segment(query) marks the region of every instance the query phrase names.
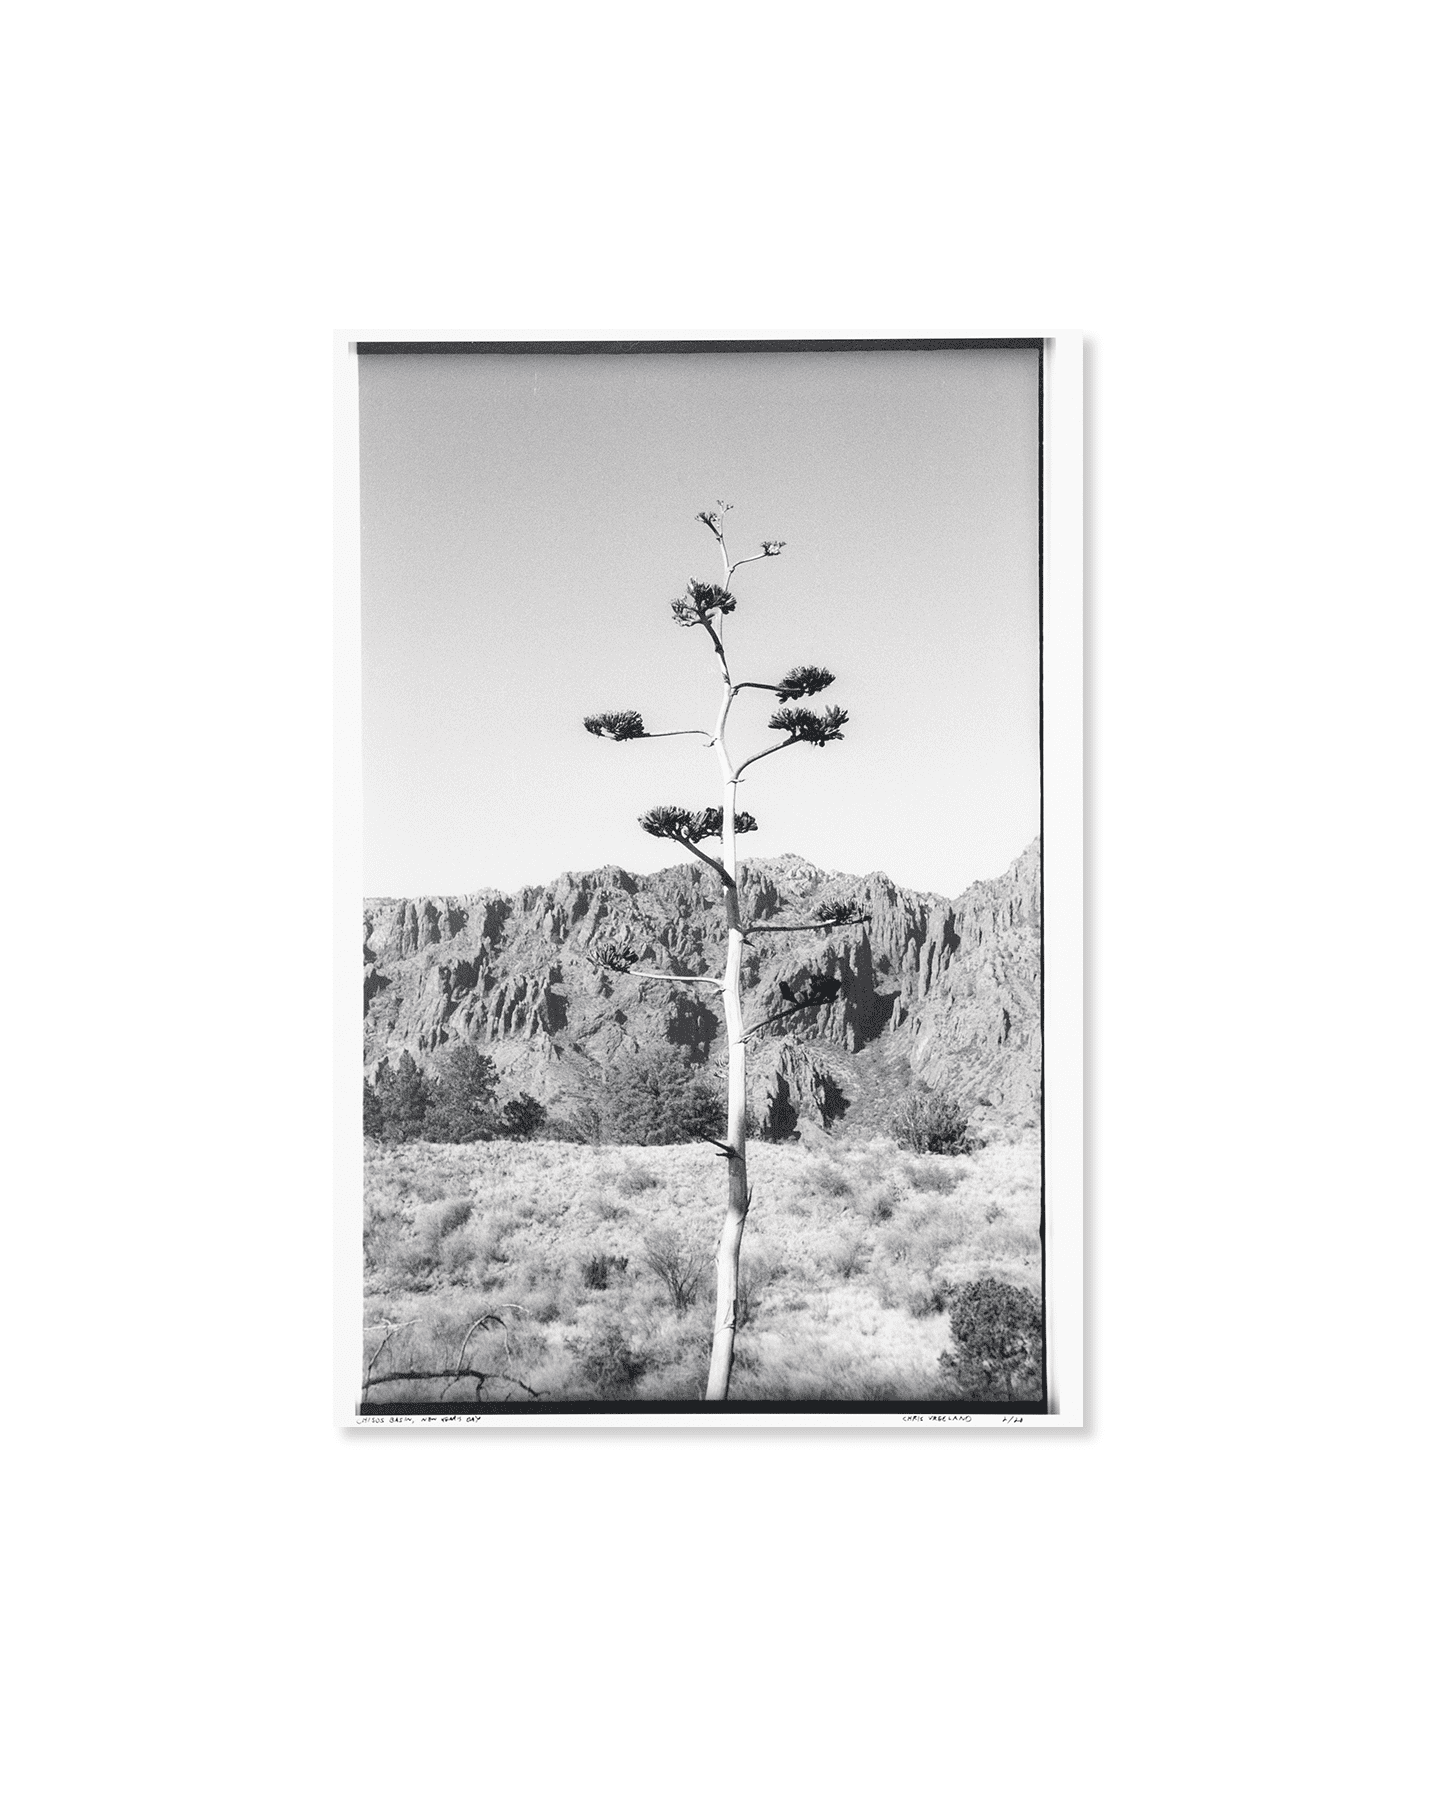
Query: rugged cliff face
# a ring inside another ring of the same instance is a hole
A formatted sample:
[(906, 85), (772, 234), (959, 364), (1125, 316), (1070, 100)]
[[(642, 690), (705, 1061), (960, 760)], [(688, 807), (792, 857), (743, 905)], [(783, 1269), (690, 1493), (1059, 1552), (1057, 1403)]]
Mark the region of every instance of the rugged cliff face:
[[(972, 1107), (984, 1103), (1014, 1121), (1038, 1117), (1040, 1078), (1040, 857), (1038, 840), (1001, 877), (975, 884), (954, 901), (899, 889), (882, 874), (862, 878), (828, 873), (795, 856), (757, 859), (741, 868), (741, 916), (759, 925), (799, 922), (822, 900), (857, 900), (871, 922), (824, 933), (754, 933), (742, 977), (747, 1023), (786, 1006), (781, 990), (807, 971), (840, 979), (835, 1002), (762, 1029), (750, 1041), (752, 1103), (767, 1129), (781, 1132), (802, 1117), (854, 1117), (916, 1078)], [(611, 866), (509, 895), (486, 891), (462, 897), (372, 901), (365, 908), (366, 1070), (407, 1048), (423, 1066), (454, 1044), (470, 1041), (494, 1057), (507, 1083), (553, 1103), (578, 1094), (625, 1052), (669, 1043), (701, 1062), (726, 1054), (717, 993), (607, 973), (587, 958), (596, 941), (627, 944), (639, 953), (639, 965), (671, 973), (720, 975), (725, 962), (724, 922), (717, 877), (697, 863), (638, 877)]]

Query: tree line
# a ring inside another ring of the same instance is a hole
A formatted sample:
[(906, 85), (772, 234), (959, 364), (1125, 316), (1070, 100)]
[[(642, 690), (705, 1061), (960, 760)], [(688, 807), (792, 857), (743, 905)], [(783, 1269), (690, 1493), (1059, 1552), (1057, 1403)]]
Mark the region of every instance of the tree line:
[(379, 1141), (396, 1142), (418, 1141), (464, 1143), (504, 1138), (527, 1139), (536, 1136), (547, 1123), (547, 1108), (526, 1092), (501, 1102), (498, 1095), (499, 1078), (493, 1060), (466, 1044), (452, 1049), (432, 1074), (421, 1070), (407, 1049), (394, 1065), (383, 1059), (371, 1081), (364, 1082), (363, 1119), (365, 1137)]

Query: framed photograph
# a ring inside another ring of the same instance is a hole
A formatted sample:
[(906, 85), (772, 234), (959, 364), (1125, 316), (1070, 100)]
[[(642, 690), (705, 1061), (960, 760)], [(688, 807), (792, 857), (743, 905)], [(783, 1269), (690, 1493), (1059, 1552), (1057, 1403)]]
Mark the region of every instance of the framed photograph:
[(1030, 1429), (1083, 1424), (1083, 978), (1081, 344), (1061, 336), (927, 340), (534, 343), (337, 339), (336, 1408), (344, 1426), (789, 1425)]

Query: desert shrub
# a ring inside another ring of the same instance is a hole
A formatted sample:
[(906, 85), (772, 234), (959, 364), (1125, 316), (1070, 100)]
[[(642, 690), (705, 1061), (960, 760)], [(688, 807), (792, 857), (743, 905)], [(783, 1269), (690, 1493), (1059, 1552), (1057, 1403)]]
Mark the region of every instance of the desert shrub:
[(586, 1287), (593, 1290), (606, 1290), (613, 1276), (625, 1273), (628, 1269), (628, 1257), (613, 1256), (605, 1252), (600, 1252), (587, 1258), (581, 1268), (582, 1279)]
[(383, 1270), (391, 1263), (397, 1247), (403, 1239), (405, 1231), (405, 1213), (388, 1198), (367, 1197), (364, 1208), (363, 1245), (367, 1272), (373, 1273)]
[(915, 1318), (923, 1319), (945, 1310), (947, 1299), (951, 1291), (946, 1284), (936, 1282), (932, 1276), (918, 1274), (911, 1277), (906, 1286), (904, 1294), (905, 1309)]
[(468, 1222), (474, 1210), (474, 1201), (467, 1198), (460, 1198), (442, 1204), (435, 1220), (435, 1229), (441, 1238), (450, 1235)]
[(833, 1235), (828, 1242), (823, 1253), (824, 1266), (843, 1280), (848, 1280), (861, 1270), (865, 1261), (866, 1246), (863, 1235), (857, 1232), (841, 1232)]
[(649, 1169), (639, 1165), (627, 1165), (615, 1179), (615, 1186), (618, 1192), (627, 1196), (632, 1196), (660, 1185), (658, 1177)]
[(464, 1275), (475, 1261), (477, 1252), (475, 1242), (466, 1234), (462, 1232), (447, 1236), (440, 1245), (439, 1260), (445, 1274), (449, 1279), (456, 1279)]
[(1017, 1384), (1022, 1395), (1038, 1391), (1040, 1359), (1043, 1346), (1043, 1314), (1037, 1299), (1028, 1291), (988, 1276), (961, 1286), (950, 1310), (951, 1345), (940, 1357), (941, 1370), (969, 1397), (984, 1398), (1015, 1397)]
[(516, 1229), (516, 1220), (507, 1212), (497, 1212), (486, 1218), (476, 1235), (475, 1245), (476, 1253), (488, 1263), (505, 1264), (511, 1260), (512, 1248), (508, 1241)]
[(831, 1198), (845, 1198), (853, 1195), (853, 1185), (843, 1168), (828, 1158), (815, 1161), (809, 1172), (811, 1184), (819, 1192)]
[(414, 1239), (397, 1244), (392, 1260), (392, 1267), (405, 1284), (412, 1287), (429, 1285), (436, 1271), (437, 1255), (433, 1245)]
[(506, 1137), (521, 1140), (533, 1138), (545, 1124), (548, 1116), (546, 1107), (528, 1094), (523, 1092), (516, 1097), (506, 1102), (500, 1111), (499, 1132)]
[(939, 1265), (954, 1248), (964, 1240), (966, 1233), (964, 1221), (953, 1214), (929, 1216), (912, 1231), (909, 1258), (913, 1266), (932, 1276)]
[(965, 1114), (956, 1103), (930, 1089), (916, 1088), (907, 1093), (892, 1109), (889, 1124), (900, 1144), (918, 1154), (955, 1156), (969, 1153), (977, 1148)]
[(604, 1134), (611, 1142), (653, 1145), (673, 1144), (722, 1138), (727, 1127), (725, 1095), (713, 1076), (671, 1053), (642, 1052), (614, 1064), (607, 1076), (600, 1103)]
[(437, 1259), (443, 1241), (461, 1228), (469, 1221), (473, 1208), (473, 1202), (468, 1200), (450, 1200), (424, 1207), (416, 1215), (414, 1227), (415, 1240), (426, 1247)]
[(912, 1187), (919, 1192), (938, 1193), (950, 1193), (955, 1185), (954, 1170), (943, 1162), (927, 1160), (910, 1166), (909, 1176)]
[(887, 1184), (874, 1195), (870, 1208), (871, 1217), (877, 1222), (884, 1223), (892, 1219), (895, 1211), (895, 1195), (893, 1189)]
[(623, 1320), (611, 1317), (600, 1322), (576, 1341), (574, 1347), (577, 1369), (583, 1379), (602, 1393), (612, 1394), (628, 1391), (645, 1372), (648, 1365), (646, 1355), (632, 1340)]
[(1038, 1233), (1003, 1215), (999, 1219), (982, 1230), (976, 1239), (976, 1250), (988, 1256), (1003, 1259), (1023, 1258), (1038, 1253)]
[(635, 1391), (640, 1398), (694, 1400), (703, 1398), (711, 1349), (711, 1332), (709, 1323), (697, 1310), (685, 1314), (660, 1316), (646, 1336), (643, 1348), (647, 1371)]
[(685, 1243), (673, 1229), (662, 1227), (651, 1233), (643, 1242), (646, 1264), (659, 1279), (677, 1313), (685, 1312), (695, 1301), (706, 1266), (706, 1259), (698, 1249)]

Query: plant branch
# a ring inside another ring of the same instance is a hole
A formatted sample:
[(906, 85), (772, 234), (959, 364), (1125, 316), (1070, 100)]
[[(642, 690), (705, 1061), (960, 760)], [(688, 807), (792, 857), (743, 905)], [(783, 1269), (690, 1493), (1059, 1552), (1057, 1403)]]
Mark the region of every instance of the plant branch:
[(466, 1358), (466, 1353), (471, 1339), (477, 1330), (491, 1330), (497, 1326), (508, 1334), (508, 1327), (505, 1321), (498, 1316), (493, 1314), (477, 1318), (468, 1329), (457, 1357), (457, 1362), (464, 1366)]
[(430, 1371), (416, 1370), (404, 1370), (378, 1376), (369, 1376), (362, 1385), (362, 1393), (373, 1386), (408, 1381), (444, 1380), (448, 1384), (457, 1379), (474, 1379), (477, 1383), (477, 1394), (487, 1380), (502, 1380), (517, 1386), (538, 1399), (543, 1397), (543, 1391), (537, 1391), (515, 1376), (498, 1371), (486, 1371), (468, 1367)]
[(719, 875), (724, 885), (728, 887), (735, 885), (723, 863), (682, 838), (673, 837), (669, 840), (675, 842), (685, 848)]
[(779, 1012), (768, 1016), (749, 1027), (745, 1035), (746, 1041), (761, 1030), (768, 1026), (814, 1006), (814, 1001), (798, 1003)]
[(783, 924), (775, 925), (760, 923), (752, 923), (744, 928), (746, 933), (761, 932), (828, 931), (848, 925), (867, 923), (872, 922), (872, 915), (858, 915), (853, 917), (828, 921), (823, 920), (792, 924)]
[(722, 640), (708, 618), (701, 621), (711, 640), (716, 653), (720, 660), (725, 681), (728, 687), (733, 691), (733, 685)]
[(735, 780), (738, 781), (746, 769), (765, 757), (803, 741), (798, 737), (792, 736), (750, 757), (743, 762), (736, 771)]

